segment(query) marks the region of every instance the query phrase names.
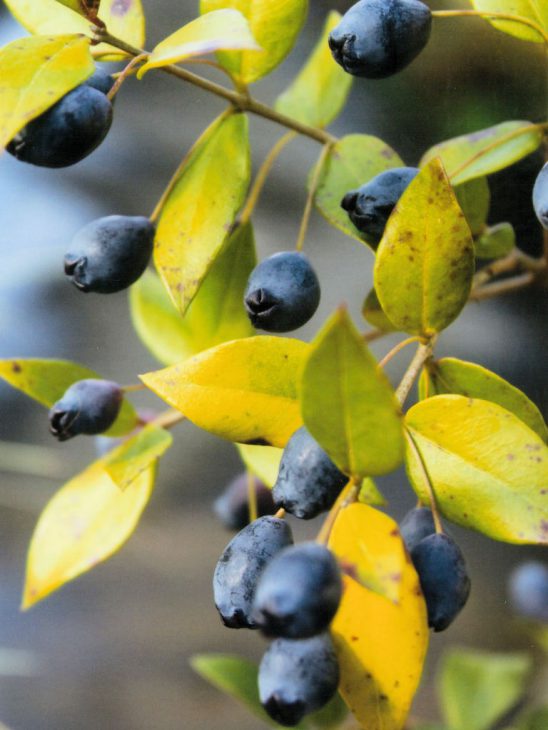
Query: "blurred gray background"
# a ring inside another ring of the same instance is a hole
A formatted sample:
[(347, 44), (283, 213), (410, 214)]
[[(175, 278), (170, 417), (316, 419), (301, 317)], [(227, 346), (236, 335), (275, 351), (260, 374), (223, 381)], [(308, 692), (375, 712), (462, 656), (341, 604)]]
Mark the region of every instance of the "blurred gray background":
[[(259, 658), (265, 643), (255, 634), (223, 630), (212, 603), (211, 576), (216, 560), (230, 536), (218, 524), (209, 507), (215, 495), (241, 467), (234, 448), (186, 424), (175, 429), (176, 446), (163, 458), (156, 491), (138, 529), (120, 553), (25, 614), (18, 612), (27, 546), (40, 510), (62, 482), (95, 458), (91, 440), (80, 439), (60, 446), (51, 442), (43, 409), (0, 382), (0, 720), (14, 730), (178, 730), (251, 730), (261, 724), (191, 673), (187, 660), (195, 652), (235, 651)], [(80, 294), (63, 279), (61, 262), (68, 240), (82, 225), (102, 215), (150, 213), (179, 160), (203, 128), (224, 108), (221, 101), (164, 75), (149, 73), (141, 83), (130, 79), (117, 99), (114, 126), (105, 143), (88, 160), (60, 172), (23, 165), (4, 154), (0, 160), (0, 357), (63, 357), (84, 363), (121, 383), (136, 382), (136, 374), (158, 367), (131, 330), (126, 293), (105, 297)], [(380, 135), (410, 164), (416, 164), (425, 149), (442, 139), (510, 119), (540, 120), (546, 117), (546, 66), (542, 48), (494, 31), (484, 20), (435, 20), (431, 42), (419, 58), (400, 75), (380, 82), (356, 80), (348, 107), (333, 127), (334, 134), (358, 132)], [(535, 291), (471, 306), (440, 340), (439, 352), (474, 360), (492, 369), (519, 386), (545, 410), (547, 399), (546, 384), (545, 291)], [(490, 649), (529, 648), (530, 642), (516, 626), (505, 603), (504, 580), (512, 566), (526, 557), (541, 556), (540, 550), (503, 545), (455, 527), (472, 573), (473, 591), (468, 606), (449, 632), (432, 637), (432, 648), (413, 714), (434, 720), (438, 713), (432, 683), (436, 661), (445, 646), (458, 644)], [(347, 301), (358, 323), (362, 301), (371, 284), (372, 254), (332, 228), (315, 215), (305, 244), (323, 283), (323, 300), (317, 315), (300, 334), (307, 339), (340, 301)], [(260, 256), (294, 247), (305, 197), (304, 180), (319, 151), (314, 141), (298, 140), (283, 154), (273, 171), (255, 218)], [(514, 220), (521, 247), (534, 254), (542, 241), (530, 201), (530, 188), (542, 161), (540, 152), (492, 179), (494, 203), (491, 221)], [(292, 55), (253, 92), (262, 100), (272, 101), (296, 73), (313, 44), (330, 7), (344, 11), (351, 3), (312, 0), (308, 24)], [(148, 19), (148, 48), (197, 15), (197, 0), (143, 0)], [(390, 502), (389, 512), (398, 518), (415, 502), (403, 472), (379, 481)], [(251, 125), (255, 169), (283, 130), (258, 118)], [(0, 3), (0, 40), (2, 44), (24, 33)], [(46, 460), (39, 462), (18, 443), (44, 447)], [(395, 383), (407, 358), (399, 357), (389, 372)], [(298, 537), (312, 535), (318, 525), (295, 525)], [(388, 338), (373, 349), (385, 354), (395, 340)], [(138, 396), (134, 402), (161, 407), (152, 397)], [(458, 3), (437, 2), (432, 7), (458, 7)], [(538, 682), (530, 687), (532, 695), (543, 690)], [(225, 82), (211, 70), (210, 77)]]

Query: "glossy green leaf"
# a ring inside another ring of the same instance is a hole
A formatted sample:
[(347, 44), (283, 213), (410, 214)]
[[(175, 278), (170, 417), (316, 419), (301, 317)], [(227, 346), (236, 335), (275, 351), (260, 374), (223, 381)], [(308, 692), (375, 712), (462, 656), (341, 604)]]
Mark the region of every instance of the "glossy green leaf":
[(459, 185), (473, 179), (491, 174), (511, 165), (537, 149), (542, 142), (543, 134), (538, 127), (526, 121), (510, 121), (442, 142), (429, 149), (423, 157), (420, 164), (424, 166), (433, 159), (437, 157), (441, 158), (453, 185)]
[[(440, 395), (421, 401), (407, 412), (406, 422), (432, 483), (438, 505), (443, 515), (453, 522), (479, 531), (494, 539), (514, 543), (548, 543), (548, 450), (542, 439), (513, 414), (494, 403), (457, 395)], [(420, 499), (426, 503), (428, 499), (424, 471), (415, 451), (408, 441), (406, 460), (407, 471), (412, 484)]]
[(304, 424), (342, 472), (357, 478), (387, 473), (397, 468), (403, 457), (403, 445), (401, 412), (390, 384), (345, 310), (340, 309), (331, 317), (312, 343), (304, 367), (301, 384), (301, 406)]
[[(542, 415), (536, 405), (520, 390), (496, 374), (477, 364), (453, 358), (444, 358), (429, 362), (423, 378), (428, 378), (428, 391), (430, 396), (445, 394), (456, 394), (472, 398), (478, 398), (495, 403), (513, 413), (541, 437), (544, 441), (548, 442), (548, 429)], [(421, 385), (423, 392), (425, 387), (424, 380)]]
[(197, 426), (217, 435), (236, 442), (253, 443), (283, 447), (294, 431), (302, 425), (297, 395), (297, 381), (309, 346), (295, 339), (267, 336), (258, 336), (226, 343), (206, 351), (178, 365), (141, 376), (144, 383), (160, 397), (179, 410)]
[(272, 487), (277, 479), (281, 457), (282, 457), (282, 449), (266, 446), (243, 444), (237, 444), (238, 451), (246, 467), (266, 485)]
[(298, 76), (276, 101), (275, 108), (280, 112), (312, 126), (324, 127), (331, 123), (343, 109), (352, 85), (353, 77), (345, 72), (334, 60), (328, 45), (328, 35), (341, 19), (341, 14), (332, 10), (327, 19), (320, 40)]
[(229, 340), (247, 337), (254, 333), (242, 303), (247, 280), (256, 263), (255, 245), (251, 223), (239, 227), (226, 241), (184, 317), (174, 306), (158, 276), (148, 270), (130, 290), (130, 303), (132, 320), (139, 337), (157, 359), (167, 365), (175, 364), (203, 350)]
[(248, 51), (261, 51), (252, 34), (247, 20), (238, 10), (228, 9), (220, 9), (201, 16), (187, 24), (158, 44), (151, 53), (147, 61), (141, 68), (138, 74), (139, 78), (152, 69), (178, 63), (189, 58), (206, 55), (221, 50), (244, 49)]
[(244, 200), (250, 180), (250, 160), (247, 117), (240, 113), (224, 114), (207, 129), (190, 153), (179, 178), (163, 206), (157, 226), (154, 257), (156, 266), (176, 306), (185, 313), (222, 249), (238, 211)]
[(0, 152), (25, 125), (48, 109), (57, 101), (93, 73), (94, 67), (88, 39), (77, 35), (67, 35), (54, 37), (33, 37), (19, 39), (0, 49)]
[(380, 303), (378, 297), (374, 288), (372, 288), (368, 294), (365, 300), (362, 308), (362, 312), (364, 319), (376, 328), (386, 332), (396, 331), (397, 329), (390, 321), (384, 312)]
[(459, 206), (460, 206), (465, 216), (473, 236), (481, 234), (485, 229), (490, 206), (490, 188), (486, 177), (479, 177), (455, 187), (455, 192)]
[(382, 307), (391, 322), (403, 331), (428, 337), (443, 330), (458, 316), (469, 296), (474, 268), (473, 242), (469, 228), (440, 162), (436, 159), (429, 163), (413, 180), (400, 199), (389, 219), (377, 253), (374, 271), (375, 288)]
[(370, 477), (363, 479), (358, 496), (358, 502), (372, 506), (386, 506), (387, 502), (374, 481)]
[(489, 730), (517, 703), (524, 693), (527, 679), (532, 667), (531, 658), (526, 654), (517, 653), (511, 654), (491, 653), (459, 649), (452, 649), (444, 656), (440, 677), (440, 695), (444, 717), (451, 730)]
[[(60, 399), (69, 386), (78, 380), (101, 377), (95, 371), (68, 361), (37, 359), (12, 359), (8, 360), (0, 360), (0, 377), (19, 390), (48, 408)], [(115, 437), (127, 434), (134, 428), (137, 422), (137, 415), (132, 405), (125, 398), (117, 419), (113, 425), (104, 435)]]
[(305, 21), (308, 7), (308, 0), (245, 0), (200, 0), (200, 9), (202, 14), (225, 8), (232, 8), (239, 11), (247, 18), (253, 36), (263, 51), (219, 52), (218, 57), (220, 62), (234, 77), (246, 84), (257, 81), (279, 65), (291, 50)]
[[(476, 10), (483, 12), (492, 12), (512, 14), (533, 22), (548, 34), (548, 4), (543, 0), (471, 0), (472, 4)], [(505, 20), (487, 19), (497, 29), (520, 39), (540, 43), (544, 40), (542, 34), (533, 28), (522, 23)]]
[[(5, 0), (5, 4), (18, 21), (31, 33), (40, 35), (51, 36), (66, 33), (75, 33), (90, 34), (90, 21), (56, 0)], [(103, 21), (112, 35), (138, 48), (142, 48), (145, 41), (145, 20), (141, 0), (101, 0), (99, 16)], [(94, 56), (121, 56), (121, 52), (103, 43), (93, 47), (92, 52)], [(70, 5), (77, 4), (75, 0)]]
[(476, 258), (499, 258), (505, 256), (512, 251), (516, 244), (516, 238), (513, 226), (509, 223), (501, 223), (494, 226), (487, 228), (483, 234), (474, 242), (475, 254)]
[(133, 532), (150, 497), (154, 486), (155, 470), (152, 466), (136, 478), (125, 491), (120, 490), (104, 469), (100, 461), (93, 464), (62, 487), (48, 503), (40, 516), (29, 547), (22, 608), (27, 609), (51, 593), (112, 555), (123, 545)]
[(395, 152), (380, 139), (367, 135), (353, 134), (341, 138), (333, 147), (321, 174), (315, 200), (315, 205), (327, 221), (345, 233), (363, 243), (365, 238), (352, 223), (340, 204), (344, 196), (350, 191), (358, 188), (380, 173), (390, 168), (402, 166), (403, 162)]
[(102, 464), (106, 472), (120, 489), (125, 490), (144, 472), (160, 458), (171, 445), (173, 440), (171, 434), (162, 428), (150, 424), (139, 430), (134, 436), (125, 440), (121, 445), (109, 452), (102, 460)]

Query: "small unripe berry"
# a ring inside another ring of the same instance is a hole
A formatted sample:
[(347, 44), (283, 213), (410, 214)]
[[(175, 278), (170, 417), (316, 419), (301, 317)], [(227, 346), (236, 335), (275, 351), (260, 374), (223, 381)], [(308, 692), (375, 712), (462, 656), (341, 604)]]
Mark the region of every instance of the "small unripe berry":
[(65, 441), (79, 434), (95, 435), (104, 432), (112, 426), (118, 415), (123, 401), (123, 392), (118, 384), (110, 381), (97, 379), (87, 379), (76, 382), (68, 388), (60, 400), (53, 405), (49, 412), (50, 432), (60, 441)]
[(511, 574), (508, 587), (510, 602), (514, 611), (523, 617), (548, 624), (548, 565), (537, 561), (528, 561), (518, 566)]

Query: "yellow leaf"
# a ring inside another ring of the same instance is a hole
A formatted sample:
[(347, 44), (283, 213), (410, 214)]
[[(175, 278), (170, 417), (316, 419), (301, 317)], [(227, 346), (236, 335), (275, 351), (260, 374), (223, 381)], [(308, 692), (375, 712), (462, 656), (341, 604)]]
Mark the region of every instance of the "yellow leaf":
[(261, 51), (260, 47), (254, 39), (246, 19), (239, 11), (230, 9), (221, 9), (203, 15), (179, 29), (156, 46), (146, 62), (139, 71), (138, 76), (140, 78), (151, 69), (177, 63), (189, 58), (206, 55), (221, 50), (231, 50), (244, 49), (250, 51)]
[(247, 468), (267, 486), (272, 487), (276, 481), (278, 475), (280, 462), (283, 453), (281, 449), (268, 446), (241, 444), (236, 444), (241, 457)]
[(260, 336), (226, 343), (206, 351), (178, 365), (141, 376), (142, 381), (161, 398), (180, 411), (197, 426), (217, 435), (236, 442), (253, 443), (283, 447), (294, 431), (302, 425), (297, 397), (297, 381), (308, 346), (300, 341), (283, 337)]
[(396, 602), (365, 587), (346, 575), (345, 588), (340, 608), (331, 627), (338, 654), (341, 672), (341, 681), (339, 691), (364, 730), (399, 730), (403, 727), (420, 678), (428, 644), (427, 613), (418, 578), (402, 542), (397, 525), (390, 517), (366, 505), (354, 504), (343, 509), (336, 519), (328, 545), (342, 561), (361, 566), (382, 586), (397, 598)]
[(163, 455), (173, 442), (172, 435), (162, 428), (150, 424), (139, 430), (134, 436), (127, 439), (118, 447), (108, 452), (102, 460), (102, 465), (107, 473), (120, 489), (125, 490), (144, 472)]
[(90, 54), (88, 39), (77, 35), (66, 35), (54, 37), (34, 37), (18, 39), (0, 50), (0, 149), (4, 148), (19, 131), (29, 122), (41, 114), (92, 74), (95, 68)]
[(133, 532), (150, 497), (154, 485), (155, 469), (151, 467), (143, 473), (124, 491), (120, 490), (98, 462), (93, 464), (61, 488), (47, 504), (40, 517), (32, 538), (29, 549), (22, 608), (27, 609), (54, 591), (106, 559), (118, 550)]
[(425, 166), (405, 191), (389, 219), (377, 253), (374, 271), (375, 290), (384, 311), (391, 322), (403, 331), (428, 337), (444, 329), (458, 316), (469, 296), (474, 268), (474, 248), (470, 230), (439, 159), (434, 159)]
[(157, 229), (154, 258), (156, 266), (169, 291), (174, 303), (184, 314), (222, 249), (236, 215), (244, 200), (250, 180), (250, 164), (247, 117), (240, 113), (224, 114), (209, 127), (191, 151), (181, 174), (163, 207)]
[[(432, 483), (437, 502), (442, 512), (449, 520), (484, 533), (494, 539), (514, 543), (548, 543), (548, 449), (542, 439), (513, 414), (495, 403), (456, 395), (439, 395), (422, 401), (409, 410), (406, 416), (406, 423)], [(406, 454), (407, 470), (414, 489), (424, 503), (428, 502), (424, 473), (416, 452), (410, 443)]]
[(204, 14), (224, 8), (232, 8), (239, 11), (247, 18), (253, 36), (263, 51), (259, 53), (251, 51), (219, 53), (219, 60), (225, 68), (243, 83), (248, 84), (258, 80), (278, 66), (291, 50), (305, 21), (308, 7), (308, 0), (249, 0), (201, 0), (200, 5), (201, 13)]
[[(471, 0), (475, 9), (484, 12), (490, 12), (507, 13), (525, 18), (535, 23), (548, 33), (548, 3), (544, 0)], [(502, 31), (520, 39), (539, 43), (543, 43), (543, 36), (534, 29), (524, 24), (505, 20), (494, 19), (489, 19), (493, 26)]]

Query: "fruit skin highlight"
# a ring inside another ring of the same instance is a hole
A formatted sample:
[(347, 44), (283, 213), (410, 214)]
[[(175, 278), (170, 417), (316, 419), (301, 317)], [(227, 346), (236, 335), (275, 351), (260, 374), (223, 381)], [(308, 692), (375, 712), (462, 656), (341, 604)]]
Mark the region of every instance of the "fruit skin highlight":
[(533, 201), (533, 206), (537, 217), (544, 229), (548, 230), (548, 162), (546, 162), (535, 180), (532, 197)]
[(111, 427), (119, 414), (123, 399), (123, 391), (117, 383), (110, 381), (98, 379), (87, 379), (76, 382), (68, 388), (60, 400), (55, 403), (49, 411), (50, 431), (59, 441), (65, 441), (79, 434), (96, 435), (102, 433)]

